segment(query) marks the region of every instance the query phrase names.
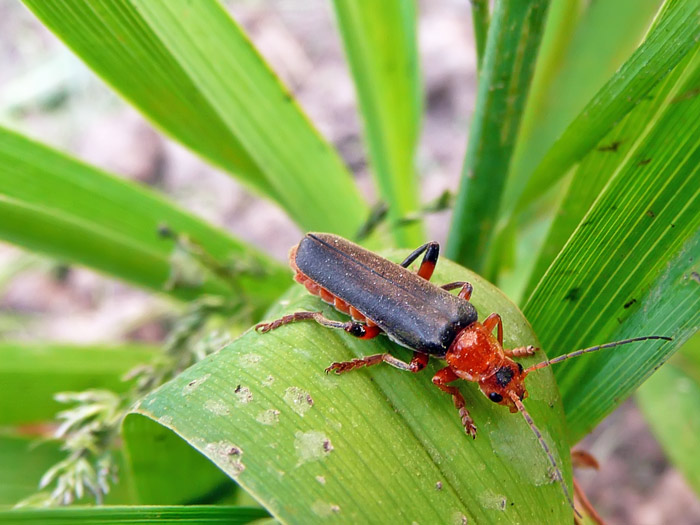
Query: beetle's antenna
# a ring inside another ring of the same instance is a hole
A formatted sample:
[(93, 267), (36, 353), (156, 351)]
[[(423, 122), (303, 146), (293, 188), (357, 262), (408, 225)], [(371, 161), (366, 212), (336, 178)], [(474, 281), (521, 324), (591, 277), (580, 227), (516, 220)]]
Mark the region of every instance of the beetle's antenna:
[(595, 346), (579, 350), (559, 356), (553, 359), (544, 361), (531, 366), (525, 369), (524, 372), (526, 374), (535, 370), (556, 364), (570, 358), (576, 357), (603, 349), (610, 348), (630, 343), (648, 340), (663, 340), (670, 341), (674, 338), (663, 336), (646, 336), (627, 339)]
[(555, 477), (559, 482), (563, 492), (569, 504), (579, 518), (581, 518), (580, 514), (576, 509), (567, 487), (564, 481), (563, 476), (548, 446), (541, 433), (518, 396), (512, 392), (508, 392), (518, 410), (523, 416), (525, 420), (537, 438), (541, 446), (548, 458), (554, 470)]

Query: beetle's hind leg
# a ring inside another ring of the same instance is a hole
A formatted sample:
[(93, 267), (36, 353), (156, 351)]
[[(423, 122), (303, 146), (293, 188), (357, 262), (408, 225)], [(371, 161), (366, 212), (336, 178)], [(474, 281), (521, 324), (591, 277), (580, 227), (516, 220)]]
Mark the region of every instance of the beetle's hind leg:
[(357, 358), (346, 362), (333, 362), (326, 370), (327, 373), (331, 371), (340, 374), (357, 368), (371, 366), (384, 362), (394, 367), (402, 370), (416, 373), (424, 369), (428, 362), (429, 358), (428, 354), (414, 352), (413, 357), (409, 363), (403, 361), (388, 353), (377, 354), (361, 358)]
[(262, 333), (268, 332), (286, 324), (307, 320), (312, 320), (325, 327), (337, 329), (341, 329), (361, 339), (372, 339), (381, 333), (381, 329), (377, 325), (369, 326), (356, 321), (350, 321), (344, 322), (331, 320), (323, 316), (322, 312), (297, 312), (268, 323), (261, 323), (255, 326), (255, 330)]
[(407, 257), (400, 265), (405, 268), (415, 261), (419, 256), (425, 252), (423, 259), (417, 273), (421, 277), (427, 280), (430, 280), (438, 260), (439, 256), (439, 243), (432, 241), (418, 248)]

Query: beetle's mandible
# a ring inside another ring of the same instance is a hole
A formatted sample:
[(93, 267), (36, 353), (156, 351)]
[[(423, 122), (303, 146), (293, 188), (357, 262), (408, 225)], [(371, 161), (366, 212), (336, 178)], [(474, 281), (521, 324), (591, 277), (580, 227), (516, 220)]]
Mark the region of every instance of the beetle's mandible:
[[(382, 333), (395, 342), (413, 350), (413, 358), (407, 363), (387, 353), (331, 364), (325, 371), (339, 373), (384, 362), (405, 371), (418, 372), (425, 368), (431, 356), (445, 360), (447, 365), (435, 374), (432, 381), (438, 388), (451, 395), (466, 432), (474, 438), (477, 430), (459, 390), (448, 384), (459, 379), (476, 382), (484, 395), (497, 404), (508, 406), (511, 412), (521, 412), (538, 439), (555, 471), (567, 498), (571, 501), (560, 471), (546, 443), (522, 403), (527, 396), (524, 380), (530, 372), (582, 354), (633, 342), (651, 339), (671, 340), (665, 336), (646, 336), (590, 347), (544, 361), (525, 369), (514, 358), (532, 355), (538, 350), (532, 346), (503, 349), (503, 324), (499, 313), (493, 313), (479, 323), (475, 309), (469, 301), (473, 288), (468, 282), (453, 282), (438, 286), (429, 282), (438, 260), (439, 246), (437, 242), (429, 242), (415, 250), (400, 264), (393, 263), (341, 237), (325, 233), (309, 233), (290, 252), (290, 264), (295, 273), (294, 279), (305, 286), (307, 290), (353, 318), (345, 323), (328, 319), (319, 312), (297, 312), (268, 323), (257, 324), (256, 331), (266, 332), (292, 322), (311, 320), (330, 328), (341, 329), (358, 338), (371, 339)], [(418, 271), (414, 273), (407, 269), (420, 255), (424, 255)], [(459, 288), (457, 296), (448, 292)]]

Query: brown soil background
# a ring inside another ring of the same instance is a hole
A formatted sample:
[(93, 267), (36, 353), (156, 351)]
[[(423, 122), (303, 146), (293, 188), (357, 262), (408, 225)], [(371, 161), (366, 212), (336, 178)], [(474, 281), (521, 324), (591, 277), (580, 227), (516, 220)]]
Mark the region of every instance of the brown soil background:
[[(210, 167), (188, 151), (157, 133), (145, 120), (101, 82), (16, 0), (0, 0), (0, 122), (109, 171), (151, 185), (193, 212), (282, 259), (302, 233), (275, 206), (250, 196), (230, 177)], [(88, 343), (134, 340), (160, 342), (167, 333), (159, 319), (175, 313), (177, 307), (165, 300), (80, 268), (64, 266), (0, 243), (0, 338)], [(371, 203), (374, 196), (363, 147), (354, 91), (328, 2), (323, 0), (228, 1), (231, 12), (278, 74), (283, 78), (322, 134), (338, 148)], [(468, 1), (453, 0), (425, 0), (420, 3), (420, 53), (425, 92), (425, 113), (418, 165), (425, 202), (458, 183), (475, 96), (476, 71)], [(578, 475), (591, 501), (610, 524), (700, 524), (700, 504), (679, 473), (669, 465), (633, 401), (628, 401), (580, 444), (601, 462), (600, 472), (584, 471)], [(428, 228), (431, 237), (442, 242), (446, 239), (449, 212), (429, 217)]]

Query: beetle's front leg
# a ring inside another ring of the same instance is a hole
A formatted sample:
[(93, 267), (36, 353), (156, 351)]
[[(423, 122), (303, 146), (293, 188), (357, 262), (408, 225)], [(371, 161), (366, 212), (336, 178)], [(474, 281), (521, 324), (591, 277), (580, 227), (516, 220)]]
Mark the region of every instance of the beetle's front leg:
[(334, 371), (337, 375), (357, 368), (371, 366), (384, 362), (399, 369), (416, 373), (424, 369), (430, 357), (426, 354), (414, 352), (413, 357), (409, 363), (403, 361), (388, 353), (377, 354), (344, 362), (334, 362), (326, 369), (326, 373)]
[(437, 372), (432, 379), (433, 384), (445, 392), (451, 394), (456, 408), (458, 409), (462, 424), (466, 432), (474, 438), (476, 437), (477, 429), (465, 405), (465, 401), (462, 395), (456, 387), (448, 386), (447, 383), (453, 382), (459, 378), (450, 367), (445, 367)]

